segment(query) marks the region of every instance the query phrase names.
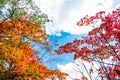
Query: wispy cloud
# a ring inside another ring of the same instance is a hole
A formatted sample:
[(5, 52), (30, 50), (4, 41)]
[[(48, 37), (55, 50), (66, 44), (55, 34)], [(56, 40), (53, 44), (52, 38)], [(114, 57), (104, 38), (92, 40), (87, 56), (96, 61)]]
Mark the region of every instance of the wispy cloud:
[(77, 21), (80, 21), (78, 20), (88, 14), (89, 15), (93, 15), (97, 12), (101, 10), (108, 11), (112, 9), (113, 3), (114, 0), (90, 0), (92, 1), (86, 0), (36, 0), (37, 4), (38, 5), (39, 5), (42, 11), (47, 14), (50, 20), (51, 20), (46, 26), (47, 34), (54, 35), (56, 35), (61, 36), (60, 32), (63, 31), (63, 32), (67, 32), (71, 34), (77, 34), (84, 33), (89, 32), (87, 31), (91, 30), (91, 28), (85, 27), (81, 28), (76, 25)]
[[(90, 80), (90, 76), (93, 80), (95, 80), (96, 76), (97, 78), (98, 72), (95, 70), (93, 69), (98, 69), (99, 67), (97, 63), (93, 61), (94, 62), (89, 63), (80, 59), (78, 59), (74, 62), (76, 63), (71, 63), (71, 62), (67, 64), (63, 65), (57, 64), (58, 69), (62, 72), (68, 73), (69, 75), (69, 77), (67, 77), (67, 80), (72, 80), (76, 78), (80, 79), (83, 75), (87, 77), (88, 79), (89, 80)], [(94, 70), (89, 76), (87, 72), (88, 70), (88, 73), (91, 69), (91, 68)], [(86, 68), (84, 66), (85, 64)], [(86, 70), (87, 68), (87, 71)]]
[(75, 64), (73, 63), (69, 63), (64, 65), (57, 64), (59, 70), (62, 72), (68, 73), (69, 75), (67, 78), (67, 80), (71, 80), (75, 78), (79, 78), (81, 75), (73, 69), (73, 68)]

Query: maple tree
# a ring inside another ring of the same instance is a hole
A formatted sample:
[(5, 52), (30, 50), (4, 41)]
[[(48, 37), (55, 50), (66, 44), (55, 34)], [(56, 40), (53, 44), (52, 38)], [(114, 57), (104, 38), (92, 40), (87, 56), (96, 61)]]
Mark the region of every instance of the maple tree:
[(3, 79), (23, 79), (21, 78), (28, 79), (35, 79), (39, 80), (39, 79), (43, 80), (47, 78), (53, 78), (57, 77), (61, 79), (65, 78), (65, 75), (68, 75), (60, 72), (61, 71), (55, 70), (50, 70), (41, 63), (40, 62), (41, 58), (36, 58), (36, 54), (38, 54), (39, 53), (35, 50), (32, 50), (32, 46), (31, 48), (29, 41), (34, 41), (40, 43), (44, 42), (46, 37), (45, 30), (41, 27), (28, 20), (26, 20), (23, 18), (18, 18), (18, 19), (11, 21), (6, 21), (0, 22), (0, 56), (0, 78)]
[(66, 75), (68, 75), (57, 70), (50, 70), (41, 63), (40, 62), (41, 58), (36, 58), (36, 54), (38, 54), (39, 53), (35, 50), (32, 50), (32, 46), (31, 48), (29, 41), (32, 41), (40, 43), (44, 42), (46, 37), (45, 30), (40, 26), (39, 26), (28, 20), (26, 20), (23, 18), (18, 18), (18, 19), (10, 21), (4, 21), (0, 22), (0, 79), (37, 79), (37, 80), (49, 78), (53, 79), (57, 77), (61, 79), (65, 78)]
[[(93, 30), (89, 31), (88, 35), (84, 37), (81, 40), (77, 39), (76, 39), (72, 42), (70, 42), (63, 46), (59, 47), (56, 51), (57, 54), (70, 53), (75, 53), (74, 58), (75, 59), (81, 59), (81, 60), (89, 62), (91, 64), (92, 62), (96, 62), (98, 65), (99, 69), (96, 69), (91, 66), (91, 69), (89, 70), (86, 69), (91, 80), (94, 80), (91, 76), (93, 72), (97, 71), (96, 72), (97, 76), (95, 79), (106, 80), (115, 80), (116, 78), (120, 78), (120, 7), (115, 10), (114, 10), (106, 15), (104, 11), (101, 11), (97, 13), (95, 14), (97, 15), (89, 17), (88, 15), (82, 18), (77, 24), (77, 25), (81, 27), (88, 26), (92, 26), (93, 28)], [(87, 80), (87, 78), (83, 74), (82, 80)], [(83, 64), (85, 68), (87, 68), (87, 66), (85, 66), (82, 62), (82, 66)], [(99, 21), (99, 26), (98, 26), (97, 22)], [(97, 27), (96, 25), (97, 24)]]
[[(0, 0), (0, 21), (11, 20), (15, 20), (21, 17), (34, 23), (41, 26), (43, 28), (45, 28), (45, 23), (49, 22), (48, 16), (44, 13), (42, 13), (42, 12), (38, 6), (36, 5), (34, 0)], [(40, 48), (38, 51), (40, 53), (42, 53), (37, 55), (40, 56), (44, 58), (43, 63), (47, 63), (55, 61), (58, 61), (56, 60), (57, 59), (53, 60), (53, 56), (51, 55), (53, 55), (52, 50), (53, 52), (53, 48), (50, 48), (54, 46), (55, 45), (51, 44), (51, 41), (49, 42), (46, 41), (46, 42), (39, 44), (37, 44), (36, 42), (32, 43), (34, 42), (31, 43), (35, 45), (32, 45), (32, 49), (35, 49), (35, 47)], [(44, 57), (47, 56), (47, 58)], [(55, 55), (54, 57), (56, 58)], [(47, 41), (47, 38), (46, 39)], [(48, 47), (45, 47), (46, 46)]]
[[(47, 68), (49, 67), (44, 66), (42, 62), (42, 57), (39, 57), (40, 54), (38, 50), (33, 49), (33, 43), (40, 44), (42, 45), (44, 42), (44, 46), (48, 47), (46, 49), (48, 52), (49, 50), (48, 45), (49, 45), (47, 41), (46, 40), (46, 32), (44, 28), (46, 22), (48, 22), (48, 19), (46, 14), (42, 13), (41, 12), (38, 7), (34, 5), (32, 0), (0, 0), (0, 80), (10, 80), (8, 79), (17, 80), (40, 80), (50, 79), (55, 80), (57, 77), (59, 80), (63, 80), (68, 74), (63, 73), (58, 70), (52, 70)], [(3, 12), (6, 11), (6, 13)]]

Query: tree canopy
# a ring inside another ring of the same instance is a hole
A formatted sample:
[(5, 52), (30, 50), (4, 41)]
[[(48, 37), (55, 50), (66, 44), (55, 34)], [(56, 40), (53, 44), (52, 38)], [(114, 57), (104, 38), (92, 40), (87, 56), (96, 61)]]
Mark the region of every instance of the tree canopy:
[(6, 20), (14, 20), (20, 17), (25, 17), (23, 18), (28, 19), (33, 22), (37, 24), (43, 26), (41, 27), (45, 27), (45, 23), (49, 21), (48, 18), (48, 16), (44, 13), (41, 12), (39, 7), (35, 5), (34, 1), (32, 0), (1, 0), (0, 3), (0, 19), (1, 21)]
[[(98, 72), (98, 76), (95, 78), (97, 79), (106, 80), (114, 80), (118, 78), (120, 78), (120, 7), (115, 10), (114, 10), (106, 15), (104, 11), (101, 11), (97, 13), (95, 14), (97, 15), (89, 17), (88, 15), (82, 18), (77, 24), (77, 25), (81, 27), (88, 26), (88, 25), (93, 27), (93, 30), (89, 32), (87, 36), (84, 37), (80, 40), (76, 39), (72, 42), (70, 42), (63, 46), (59, 47), (58, 51), (57, 49), (56, 52), (57, 54), (70, 53), (75, 53), (74, 58), (75, 59), (81, 59), (90, 63), (94, 61), (97, 63), (98, 63), (99, 69), (95, 70), (96, 71), (96, 75)], [(91, 73), (95, 72), (94, 71), (94, 70), (91, 66), (91, 68), (88, 72), (90, 78)], [(99, 21), (101, 21), (99, 25), (99, 26), (95, 24)], [(80, 79), (86, 80), (86, 78), (87, 77), (83, 76), (83, 77), (85, 77)], [(94, 80), (92, 77), (91, 80)], [(108, 61), (110, 62), (106, 62), (106, 60)], [(87, 69), (87, 66), (83, 66), (86, 67)]]
[(1, 0), (0, 3), (0, 79), (3, 80), (7, 79), (21, 80), (34, 80), (32, 79), (39, 80), (44, 80), (48, 78), (49, 79), (55, 80), (57, 78), (61, 80), (63, 80), (68, 74), (63, 73), (58, 70), (51, 70), (42, 64), (42, 58), (38, 56), (38, 51), (33, 49), (32, 47), (33, 47), (31, 42), (36, 42), (40, 44), (44, 43), (46, 40), (46, 32), (44, 28), (46, 22), (48, 22), (48, 19), (46, 14), (42, 13), (41, 12), (38, 7), (34, 5), (32, 0)]

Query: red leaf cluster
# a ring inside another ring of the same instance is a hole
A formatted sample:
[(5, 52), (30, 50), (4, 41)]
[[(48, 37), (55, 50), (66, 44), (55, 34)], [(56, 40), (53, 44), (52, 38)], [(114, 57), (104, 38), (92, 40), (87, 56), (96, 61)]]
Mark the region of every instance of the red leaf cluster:
[[(104, 78), (113, 80), (114, 79), (118, 77), (120, 77), (119, 73), (120, 71), (119, 69), (115, 70), (116, 67), (120, 68), (120, 6), (119, 8), (113, 11), (107, 15), (106, 15), (104, 11), (97, 12), (95, 16), (91, 16), (91, 17), (86, 16), (80, 20), (77, 24), (79, 26), (83, 26), (83, 27), (87, 25), (91, 25), (92, 24), (94, 28), (88, 34), (88, 35), (81, 40), (75, 40), (72, 42), (68, 43), (64, 46), (59, 47), (58, 51), (57, 49), (56, 52), (57, 54), (70, 53), (74, 52), (75, 53), (74, 58), (75, 59), (81, 58), (82, 59), (89, 62), (94, 61), (96, 61), (101, 62), (105, 64), (104, 60), (110, 60), (115, 64), (109, 64), (105, 65), (107, 66), (101, 65), (105, 67), (100, 67), (103, 68), (99, 71), (101, 76), (101, 79)], [(100, 23), (99, 27), (94, 27), (95, 23), (99, 20), (101, 20), (101, 25)], [(106, 69), (109, 67), (111, 69)]]

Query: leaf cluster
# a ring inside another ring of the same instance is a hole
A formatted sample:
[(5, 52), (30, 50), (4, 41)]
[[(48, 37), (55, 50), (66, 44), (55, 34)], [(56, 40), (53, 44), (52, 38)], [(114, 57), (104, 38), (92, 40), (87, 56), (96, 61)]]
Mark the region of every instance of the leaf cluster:
[[(76, 39), (72, 42), (70, 42), (63, 46), (59, 47), (58, 51), (57, 49), (56, 52), (57, 54), (70, 53), (75, 53), (74, 58), (75, 59), (81, 59), (90, 63), (94, 61), (98, 64), (99, 68), (97, 71), (98, 75), (98, 77), (96, 78), (111, 80), (113, 80), (119, 77), (120, 79), (120, 73), (119, 75), (120, 69), (120, 6), (119, 8), (113, 11), (107, 15), (106, 15), (104, 11), (101, 11), (95, 14), (97, 15), (89, 17), (87, 16), (83, 17), (77, 24), (79, 26), (83, 26), (83, 27), (88, 25), (92, 25), (93, 29), (93, 30), (90, 31), (87, 36), (80, 40)], [(96, 27), (95, 25), (99, 20), (101, 21), (100, 25)], [(90, 76), (91, 71), (89, 72), (87, 71)], [(111, 61), (109, 63), (105, 62), (107, 61)], [(87, 69), (87, 66), (83, 66), (86, 67)], [(90, 79), (92, 80), (92, 78)]]

